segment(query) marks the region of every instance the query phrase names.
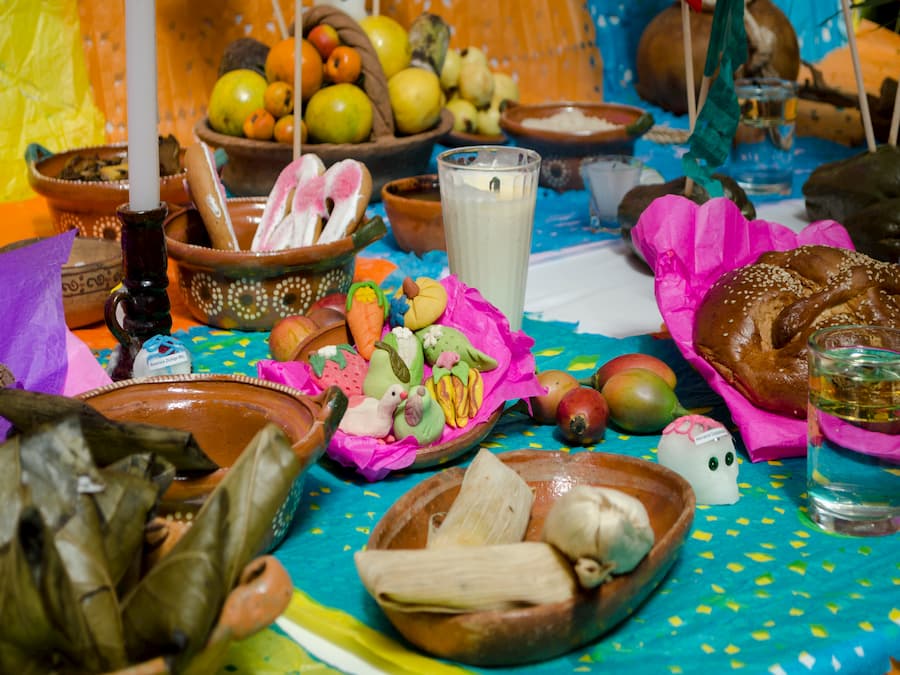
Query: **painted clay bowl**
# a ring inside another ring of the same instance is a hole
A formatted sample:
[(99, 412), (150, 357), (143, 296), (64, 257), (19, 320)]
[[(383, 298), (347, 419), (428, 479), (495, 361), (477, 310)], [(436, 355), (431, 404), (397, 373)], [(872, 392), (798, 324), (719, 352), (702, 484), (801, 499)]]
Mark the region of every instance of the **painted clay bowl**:
[[(539, 540), (544, 520), (555, 499), (580, 484), (616, 488), (641, 500), (649, 515), (656, 542), (637, 568), (569, 601), (508, 610), (450, 614), (426, 612), (402, 612), (381, 606), (389, 620), (406, 639), (424, 651), (442, 658), (480, 666), (514, 665), (551, 659), (595, 640), (634, 613), (661, 582), (674, 561), (693, 520), (695, 500), (692, 488), (680, 475), (656, 463), (621, 455), (587, 452), (514, 451), (497, 455), (534, 488), (535, 499), (525, 539)], [(433, 515), (446, 512), (457, 495), (465, 470), (455, 466), (425, 480), (396, 501), (380, 520), (368, 540), (368, 549), (423, 548)]]
[[(428, 131), (407, 136), (380, 136), (371, 141), (354, 144), (304, 144), (301, 151), (318, 155), (327, 167), (341, 160), (351, 158), (363, 162), (373, 177), (372, 201), (380, 200), (381, 188), (390, 180), (427, 171), (435, 142), (452, 128), (453, 120), (451, 112), (444, 110), (438, 124)], [(222, 171), (222, 179), (229, 191), (238, 196), (260, 196), (269, 194), (280, 172), (293, 158), (293, 145), (225, 135), (211, 129), (207, 119), (203, 118), (196, 123), (194, 130), (197, 137), (214, 147), (222, 147), (229, 157)]]
[[(77, 328), (99, 322), (103, 319), (105, 302), (112, 289), (119, 284), (123, 277), (122, 256), (121, 246), (117, 241), (100, 238), (75, 236), (68, 259), (61, 269), (63, 307), (66, 325), (71, 329)], [(0, 252), (27, 246), (40, 240), (40, 238), (32, 238), (12, 243), (0, 248)]]
[(288, 530), (301, 497), (304, 471), (321, 457), (345, 409), (346, 397), (336, 389), (327, 390), (317, 397), (309, 396), (285, 385), (240, 375), (215, 375), (194, 374), (161, 376), (121, 381), (80, 394), (79, 398), (109, 418), (120, 421), (148, 423), (191, 432), (201, 449), (221, 467), (207, 475), (179, 475), (160, 500), (159, 514), (178, 520), (189, 519), (201, 506), (257, 432), (270, 423), (278, 425), (288, 435), (295, 453), (304, 461), (304, 466), (274, 521), (264, 551), (278, 546)]
[(381, 189), (382, 201), (392, 233), (400, 249), (422, 256), (426, 252), (434, 250), (446, 250), (438, 177), (437, 174), (425, 174), (392, 180)]
[[(501, 114), (500, 126), (516, 145), (536, 150), (541, 156), (540, 185), (560, 191), (584, 188), (579, 168), (584, 160), (603, 155), (618, 154), (633, 154), (635, 140), (651, 128), (654, 122), (652, 115), (637, 107), (610, 103), (561, 102), (530, 105), (516, 104), (507, 106)], [(616, 126), (602, 130), (581, 130), (532, 128), (526, 120), (542, 121), (560, 115), (579, 113), (586, 117), (604, 121)]]
[[(33, 190), (46, 199), (55, 229), (60, 232), (78, 228), (80, 236), (120, 240), (121, 224), (116, 213), (118, 207), (129, 202), (129, 180), (107, 181), (64, 180), (58, 177), (67, 163), (76, 156), (95, 156), (101, 159), (125, 159), (127, 152), (127, 143), (85, 147), (54, 154), (34, 144), (30, 146), (26, 155), (29, 183)], [(160, 200), (169, 204), (182, 205), (190, 204), (190, 199), (184, 186), (185, 174), (182, 170), (177, 174), (160, 177)]]
[(241, 250), (237, 251), (213, 249), (199, 212), (193, 207), (178, 210), (169, 215), (164, 223), (168, 256), (177, 267), (179, 289), (189, 312), (200, 322), (216, 327), (233, 330), (269, 331), (278, 320), (287, 316), (305, 313), (316, 300), (333, 293), (346, 293), (352, 284), (356, 254), (386, 233), (385, 224), (379, 216), (366, 221), (351, 235), (331, 243), (269, 252), (252, 252), (248, 250), (264, 210), (266, 198), (232, 198), (227, 203)]

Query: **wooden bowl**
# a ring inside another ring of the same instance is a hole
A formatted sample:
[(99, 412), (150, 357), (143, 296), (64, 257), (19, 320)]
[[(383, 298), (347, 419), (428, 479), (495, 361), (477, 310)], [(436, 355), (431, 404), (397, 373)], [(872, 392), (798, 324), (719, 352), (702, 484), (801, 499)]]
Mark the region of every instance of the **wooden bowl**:
[(438, 174), (425, 174), (392, 180), (381, 189), (382, 201), (393, 236), (401, 249), (421, 256), (428, 251), (437, 250), (446, 251), (446, 245), (442, 215), (438, 178)]
[[(652, 115), (637, 107), (610, 103), (561, 102), (529, 105), (515, 104), (507, 106), (500, 116), (500, 126), (519, 146), (532, 149), (542, 155), (540, 185), (560, 191), (584, 188), (580, 172), (580, 165), (586, 159), (609, 154), (633, 154), (635, 140), (651, 128), (654, 122)], [(525, 120), (543, 120), (557, 115), (578, 112), (588, 117), (595, 118), (614, 124), (616, 128), (599, 131), (556, 130), (536, 129), (525, 125)]]
[[(79, 155), (95, 156), (101, 159), (125, 159), (127, 154), (127, 143), (117, 143), (108, 145), (84, 147), (53, 154), (38, 146), (30, 146), (27, 158), (29, 184), (33, 190), (46, 199), (54, 226), (59, 233), (76, 228), (81, 236), (119, 240), (121, 235), (121, 224), (115, 211), (118, 207), (129, 202), (129, 180), (99, 182), (58, 179), (67, 162)], [(160, 177), (160, 200), (169, 204), (186, 205), (191, 202), (184, 185), (185, 174), (182, 170), (179, 174)]]
[[(639, 606), (661, 582), (676, 557), (694, 517), (695, 497), (690, 485), (680, 475), (655, 463), (616, 454), (585, 452), (515, 451), (497, 455), (535, 489), (535, 501), (525, 539), (539, 541), (544, 519), (555, 499), (581, 483), (618, 489), (641, 500), (649, 514), (656, 539), (652, 549), (632, 572), (614, 578), (593, 591), (584, 591), (570, 601), (502, 611), (486, 611), (455, 615), (425, 612), (402, 612), (382, 607), (389, 620), (404, 637), (419, 648), (438, 657), (480, 666), (513, 665), (550, 659), (597, 639), (636, 611)], [(369, 549), (424, 548), (432, 516), (447, 511), (457, 495), (464, 475), (464, 468), (450, 468), (422, 482), (394, 503), (375, 527), (367, 543)]]
[(154, 424), (191, 432), (198, 444), (221, 468), (205, 475), (179, 475), (160, 500), (159, 513), (180, 520), (187, 519), (198, 510), (257, 432), (271, 422), (281, 427), (290, 439), (295, 452), (305, 464), (274, 521), (265, 549), (276, 548), (287, 532), (302, 494), (303, 472), (321, 457), (343, 413), (347, 399), (335, 390), (328, 390), (318, 397), (311, 397), (284, 385), (240, 375), (215, 375), (193, 374), (125, 380), (80, 394), (77, 398), (83, 400), (104, 415), (113, 420)]
[[(413, 174), (424, 173), (428, 168), (435, 142), (452, 128), (453, 118), (449, 111), (443, 109), (439, 123), (429, 131), (407, 136), (380, 136), (371, 141), (355, 144), (305, 144), (301, 151), (318, 155), (327, 167), (343, 159), (353, 158), (364, 163), (373, 177), (372, 201), (380, 200), (381, 188), (389, 181)], [(199, 138), (214, 147), (222, 147), (229, 158), (222, 171), (222, 180), (231, 192), (239, 196), (255, 196), (268, 195), (282, 169), (293, 160), (293, 145), (264, 141), (260, 141), (221, 134), (211, 129), (207, 119), (203, 118), (196, 123), (194, 131)]]
[(290, 315), (304, 314), (316, 300), (332, 293), (346, 293), (352, 284), (356, 254), (372, 242), (384, 236), (387, 227), (379, 216), (365, 222), (350, 236), (331, 243), (269, 252), (252, 252), (248, 250), (264, 210), (265, 198), (232, 198), (227, 203), (242, 251), (230, 251), (211, 248), (209, 237), (199, 212), (193, 207), (178, 210), (168, 216), (164, 224), (168, 254), (177, 267), (180, 292), (189, 311), (198, 321), (224, 329), (255, 331), (270, 330), (278, 320)]

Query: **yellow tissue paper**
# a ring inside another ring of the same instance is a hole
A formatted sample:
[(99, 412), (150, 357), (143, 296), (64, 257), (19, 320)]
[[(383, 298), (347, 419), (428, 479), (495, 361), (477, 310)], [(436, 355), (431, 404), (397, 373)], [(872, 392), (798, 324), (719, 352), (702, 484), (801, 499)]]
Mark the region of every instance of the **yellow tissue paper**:
[(4, 0), (0, 5), (0, 83), (0, 201), (18, 201), (34, 195), (28, 184), (25, 151), (29, 143), (38, 143), (54, 152), (105, 143), (103, 114), (94, 102), (82, 45), (77, 0), (49, 0), (45, 2), (30, 0)]

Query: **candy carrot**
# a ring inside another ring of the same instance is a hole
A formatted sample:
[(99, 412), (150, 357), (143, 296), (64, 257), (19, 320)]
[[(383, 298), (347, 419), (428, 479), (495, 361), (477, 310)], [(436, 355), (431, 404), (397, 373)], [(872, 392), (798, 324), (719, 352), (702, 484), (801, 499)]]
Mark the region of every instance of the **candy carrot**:
[(346, 318), (348, 327), (354, 339), (358, 353), (369, 361), (375, 348), (375, 342), (380, 339), (389, 312), (389, 303), (383, 292), (377, 284), (371, 281), (363, 281), (352, 285), (347, 294)]

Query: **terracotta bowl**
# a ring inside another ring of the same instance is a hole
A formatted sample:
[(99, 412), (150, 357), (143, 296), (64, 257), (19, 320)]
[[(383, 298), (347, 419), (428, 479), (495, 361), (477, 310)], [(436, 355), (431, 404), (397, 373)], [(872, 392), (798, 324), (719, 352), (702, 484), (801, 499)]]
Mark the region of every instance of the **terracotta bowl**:
[[(381, 188), (390, 180), (427, 171), (435, 142), (452, 128), (453, 120), (451, 112), (444, 110), (437, 126), (425, 132), (408, 136), (384, 136), (368, 142), (353, 144), (305, 144), (301, 152), (317, 154), (327, 167), (342, 159), (352, 158), (363, 162), (369, 170), (373, 180), (372, 201), (380, 200)], [(207, 119), (203, 118), (196, 123), (194, 130), (199, 138), (214, 147), (222, 147), (229, 158), (222, 171), (222, 180), (231, 192), (239, 196), (253, 196), (268, 195), (281, 171), (293, 158), (293, 145), (247, 139), (218, 133), (210, 128)]]
[[(66, 325), (71, 329), (82, 327), (101, 321), (104, 317), (104, 307), (107, 298), (112, 289), (119, 284), (123, 277), (122, 256), (121, 245), (116, 241), (100, 238), (75, 236), (68, 260), (61, 268), (63, 307)], [(32, 238), (8, 244), (0, 248), (0, 252), (11, 250), (38, 242), (41, 238)]]
[(123, 277), (122, 250), (119, 242), (108, 239), (76, 236), (74, 240), (69, 258), (62, 269), (63, 307), (68, 328), (77, 328), (102, 321), (104, 317), (104, 305), (112, 289), (120, 283)]
[(392, 180), (381, 189), (382, 200), (391, 230), (398, 245), (402, 250), (415, 253), (420, 256), (429, 251), (436, 250), (446, 251), (438, 178), (437, 174), (426, 174)]
[(338, 390), (328, 390), (318, 397), (311, 397), (284, 385), (239, 375), (193, 375), (161, 376), (121, 381), (83, 393), (78, 397), (109, 418), (121, 421), (148, 423), (191, 432), (198, 444), (221, 468), (204, 476), (179, 475), (160, 500), (159, 514), (177, 520), (189, 519), (201, 506), (257, 432), (271, 422), (283, 429), (292, 442), (294, 451), (304, 461), (304, 467), (275, 518), (265, 549), (270, 550), (278, 546), (286, 534), (302, 494), (304, 471), (321, 457), (345, 409), (346, 399)]
[(366, 221), (350, 236), (328, 244), (269, 252), (252, 252), (248, 250), (264, 209), (266, 198), (234, 198), (228, 200), (228, 207), (242, 251), (228, 251), (211, 248), (209, 237), (198, 211), (192, 207), (178, 210), (170, 214), (165, 221), (166, 244), (169, 257), (177, 267), (180, 291), (190, 313), (199, 321), (218, 328), (251, 331), (269, 331), (278, 320), (290, 315), (303, 314), (318, 299), (332, 293), (346, 293), (352, 283), (356, 254), (386, 233), (385, 224), (379, 216)]
[[(691, 487), (680, 475), (658, 464), (626, 456), (604, 453), (582, 452), (574, 454), (545, 451), (516, 451), (497, 455), (535, 489), (535, 499), (526, 539), (539, 540), (545, 517), (555, 499), (579, 483), (616, 488), (640, 499), (648, 512), (655, 535), (655, 544), (637, 568), (569, 601), (502, 611), (487, 611), (456, 615), (424, 612), (401, 612), (382, 606), (389, 620), (406, 639), (426, 652), (442, 658), (480, 666), (513, 665), (550, 659), (593, 641), (630, 616), (657, 587), (673, 563), (694, 518), (695, 498)], [(450, 468), (422, 482), (395, 502), (375, 527), (367, 543), (370, 549), (424, 548), (432, 516), (447, 511), (458, 493), (464, 473), (464, 468)]]
[[(52, 154), (38, 146), (31, 145), (27, 154), (28, 176), (29, 183), (33, 190), (46, 199), (54, 226), (59, 233), (76, 228), (81, 236), (119, 240), (121, 233), (121, 224), (116, 214), (117, 207), (129, 202), (129, 184), (127, 180), (103, 182), (64, 180), (58, 177), (69, 160), (78, 155), (96, 156), (102, 159), (124, 159), (127, 154), (127, 143), (114, 144), (79, 148), (60, 153)], [(177, 174), (160, 177), (160, 200), (169, 204), (184, 205), (191, 203), (184, 186), (185, 175), (183, 171)]]
[[(609, 154), (633, 154), (635, 140), (652, 128), (654, 121), (652, 115), (637, 107), (611, 103), (559, 102), (528, 105), (518, 104), (510, 105), (501, 113), (500, 126), (519, 146), (532, 149), (542, 155), (540, 185), (560, 191), (584, 188), (580, 172), (580, 165), (586, 159)], [(614, 129), (599, 131), (564, 131), (536, 129), (525, 126), (524, 120), (545, 119), (561, 113), (579, 112), (586, 116), (605, 120), (618, 126)]]

